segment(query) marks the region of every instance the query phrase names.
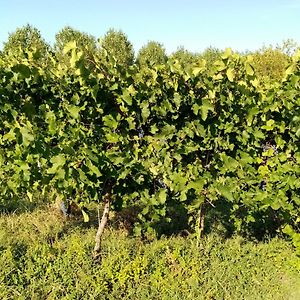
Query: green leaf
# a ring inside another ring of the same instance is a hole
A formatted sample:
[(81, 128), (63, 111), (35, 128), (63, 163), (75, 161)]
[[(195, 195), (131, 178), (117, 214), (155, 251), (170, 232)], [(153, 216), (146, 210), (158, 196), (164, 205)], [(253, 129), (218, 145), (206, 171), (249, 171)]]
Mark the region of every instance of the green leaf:
[(117, 143), (119, 140), (119, 135), (117, 134), (111, 133), (107, 133), (105, 136), (108, 143)]
[(271, 131), (273, 130), (275, 125), (275, 121), (272, 119), (268, 120), (266, 123), (266, 125), (262, 126), (262, 128), (268, 130), (266, 131)]
[(126, 89), (122, 91), (124, 92), (123, 93), (122, 98), (127, 104), (131, 106), (132, 104), (132, 98), (129, 91)]
[(133, 85), (132, 84), (127, 88), (127, 92), (128, 91), (130, 95), (135, 95), (137, 93)]
[(111, 115), (107, 115), (103, 117), (103, 121), (105, 126), (111, 128), (113, 130), (115, 130), (116, 129), (118, 125), (118, 121), (114, 119), (115, 118)]
[(226, 186), (220, 185), (217, 188), (218, 192), (224, 197), (230, 201), (233, 201), (234, 200), (232, 192), (230, 188)]
[(175, 93), (174, 96), (174, 102), (176, 106), (177, 109), (179, 107), (182, 100), (181, 101), (181, 97), (179, 93)]
[(259, 175), (260, 173), (262, 177), (267, 176), (265, 175), (269, 174), (269, 169), (267, 165), (262, 165), (264, 166), (259, 166), (258, 171)]
[(165, 189), (163, 189), (159, 191), (158, 200), (159, 200), (159, 204), (164, 204), (166, 201), (167, 197), (167, 193)]
[(21, 127), (20, 129), (20, 133), (21, 133), (24, 146), (28, 146), (33, 140), (34, 142), (34, 135), (25, 127)]
[(206, 120), (208, 115), (208, 111), (212, 111), (212, 112), (214, 111), (214, 107), (212, 103), (208, 99), (204, 99), (203, 101), (202, 99), (202, 104), (200, 110), (201, 108), (201, 117), (204, 122)]
[(97, 96), (99, 89), (99, 84), (98, 86), (97, 84), (93, 86), (91, 92), (91, 94), (94, 100), (98, 99), (97, 98)]
[(7, 141), (12, 141), (16, 139), (16, 135), (14, 131), (14, 128), (11, 128), (13, 129), (9, 129), (11, 130), (3, 136), (3, 141), (9, 140)]
[(69, 112), (71, 117), (75, 119), (78, 119), (79, 115), (79, 113), (81, 109), (79, 106), (71, 105), (70, 104), (67, 108), (67, 109)]
[(188, 189), (194, 189), (199, 195), (202, 192), (204, 185), (206, 182), (207, 181), (203, 178), (199, 179), (198, 179), (189, 183), (187, 186)]
[(135, 121), (133, 117), (128, 117), (127, 119), (126, 117), (127, 124), (128, 122), (129, 128), (130, 130), (135, 129)]
[(110, 86), (109, 90), (112, 91), (117, 90), (119, 86), (118, 87), (118, 83), (114, 83), (114, 84)]
[(51, 134), (55, 134), (57, 129), (56, 120), (56, 116), (53, 111), (48, 111), (45, 116), (45, 119), (48, 124), (49, 133)]
[(259, 112), (259, 108), (255, 107), (253, 109), (252, 107), (248, 113), (247, 120), (247, 125), (250, 126), (252, 125), (253, 120), (254, 116), (258, 114)]
[(289, 225), (286, 225), (282, 230), (282, 232), (290, 236), (292, 236), (294, 232), (293, 228)]
[(49, 169), (47, 171), (48, 174), (53, 174), (57, 173), (58, 169), (63, 167), (64, 166), (66, 162), (66, 158), (65, 158), (64, 154), (58, 154), (58, 155), (51, 158), (50, 161), (52, 163), (52, 167)]
[(198, 197), (192, 201), (191, 205), (189, 206), (189, 210), (192, 211), (198, 210), (205, 201), (205, 197), (202, 195), (198, 195)]
[(63, 166), (65, 164), (66, 160), (64, 154), (59, 154), (59, 155), (52, 157), (50, 161), (54, 164), (61, 166)]
[(93, 164), (92, 163), (90, 160), (87, 160), (86, 164), (90, 171), (98, 177), (100, 177), (102, 175), (98, 168), (98, 167)]
[(29, 67), (23, 64), (18, 64), (12, 67), (12, 71), (21, 75), (22, 78), (29, 78), (31, 74), (31, 71)]
[(66, 173), (64, 169), (60, 168), (58, 168), (56, 172), (54, 173), (56, 173), (55, 178), (59, 180), (64, 180), (65, 178)]
[(148, 106), (144, 106), (142, 109), (141, 114), (143, 121), (145, 122), (150, 115), (150, 109), (149, 111)]
[(266, 138), (265, 137), (264, 133), (260, 130), (256, 128), (254, 131), (254, 137), (259, 140), (262, 139)]

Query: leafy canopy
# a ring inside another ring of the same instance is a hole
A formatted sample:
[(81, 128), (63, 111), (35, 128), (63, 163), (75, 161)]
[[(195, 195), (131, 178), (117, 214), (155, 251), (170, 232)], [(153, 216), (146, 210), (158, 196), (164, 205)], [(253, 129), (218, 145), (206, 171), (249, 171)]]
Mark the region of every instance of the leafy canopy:
[(121, 31), (117, 31), (111, 28), (105, 35), (101, 43), (101, 47), (100, 51), (102, 58), (105, 57), (104, 51), (106, 52), (108, 57), (112, 57), (119, 65), (126, 67), (131, 66), (134, 62), (134, 53), (133, 46), (126, 35)]
[(96, 41), (95, 37), (91, 35), (84, 32), (82, 32), (73, 28), (69, 26), (66, 26), (60, 31), (56, 34), (55, 39), (54, 48), (55, 52), (62, 53), (65, 46), (69, 43), (73, 41), (75, 41), (78, 48), (80, 50), (88, 51), (94, 53), (96, 50)]
[(27, 55), (26, 52), (31, 51), (36, 53), (36, 59), (45, 58), (50, 48), (50, 47), (41, 36), (40, 31), (36, 28), (28, 24), (20, 28), (17, 28), (15, 32), (9, 34), (8, 40), (4, 43), (3, 50), (3, 55), (7, 56), (12, 55), (18, 58), (23, 58), (28, 57), (28, 53)]
[(136, 60), (138, 65), (142, 67), (151, 66), (155, 64), (162, 64), (166, 62), (167, 61), (167, 57), (165, 49), (162, 44), (159, 43), (154, 41), (150, 41), (144, 46), (140, 49), (137, 55), (137, 59)]

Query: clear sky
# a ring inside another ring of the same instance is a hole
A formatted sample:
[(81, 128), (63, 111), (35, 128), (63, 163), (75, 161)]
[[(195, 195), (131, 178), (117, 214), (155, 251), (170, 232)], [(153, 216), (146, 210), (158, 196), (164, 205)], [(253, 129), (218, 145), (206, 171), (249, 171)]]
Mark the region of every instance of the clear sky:
[(236, 0), (172, 0), (153, 0), (149, 1), (137, 0), (108, 0), (104, 1), (96, 0), (0, 0), (0, 46), (7, 38), (9, 33), (28, 23), (38, 28), (47, 42), (53, 43), (57, 32), (67, 25), (99, 37), (104, 35), (109, 28), (121, 29), (127, 36), (137, 50), (151, 39), (163, 43), (168, 53), (175, 51), (180, 44), (190, 51), (201, 51), (210, 46), (221, 48), (230, 47), (236, 50), (253, 50), (265, 45), (280, 43), (284, 40), (289, 38), (293, 39), (300, 44), (300, 0), (254, 0), (250, 1)]

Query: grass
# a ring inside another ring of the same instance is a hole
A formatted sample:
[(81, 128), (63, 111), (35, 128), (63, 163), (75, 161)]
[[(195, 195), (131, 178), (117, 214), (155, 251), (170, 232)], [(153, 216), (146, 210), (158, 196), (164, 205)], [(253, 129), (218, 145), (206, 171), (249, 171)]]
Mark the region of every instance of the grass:
[(212, 233), (206, 236), (199, 245), (193, 235), (186, 237), (173, 236), (147, 242), (129, 236), (125, 230), (109, 227), (104, 233), (102, 263), (96, 262), (91, 257), (96, 229), (94, 221), (87, 225), (77, 220), (65, 221), (54, 209), (45, 208), (23, 213), (1, 215), (0, 220), (0, 299), (179, 299), (264, 299), (281, 300), (288, 299), (295, 300), (300, 299), (300, 261), (289, 242), (277, 238), (264, 242), (249, 241), (237, 236), (225, 240), (219, 235)]

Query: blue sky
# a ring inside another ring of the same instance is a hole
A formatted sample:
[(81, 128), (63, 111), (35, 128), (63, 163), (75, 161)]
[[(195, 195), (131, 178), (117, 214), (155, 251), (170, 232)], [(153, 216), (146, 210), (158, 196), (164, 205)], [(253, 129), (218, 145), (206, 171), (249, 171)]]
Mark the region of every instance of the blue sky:
[(48, 42), (53, 43), (57, 32), (67, 25), (94, 35), (98, 37), (103, 36), (109, 28), (122, 29), (137, 50), (150, 40), (154, 40), (163, 43), (169, 54), (181, 45), (191, 51), (201, 51), (210, 46), (221, 48), (231, 47), (236, 50), (253, 50), (265, 45), (280, 43), (284, 40), (289, 38), (293, 39), (300, 44), (300, 0), (259, 0), (245, 1), (229, 0), (225, 1), (217, 0), (158, 0), (146, 1), (128, 0), (124, 1), (118, 0), (86, 0), (82, 1), (60, 0), (45, 1), (41, 0), (0, 0), (0, 46), (7, 39), (8, 33), (28, 23), (36, 27), (41, 31), (42, 35)]

